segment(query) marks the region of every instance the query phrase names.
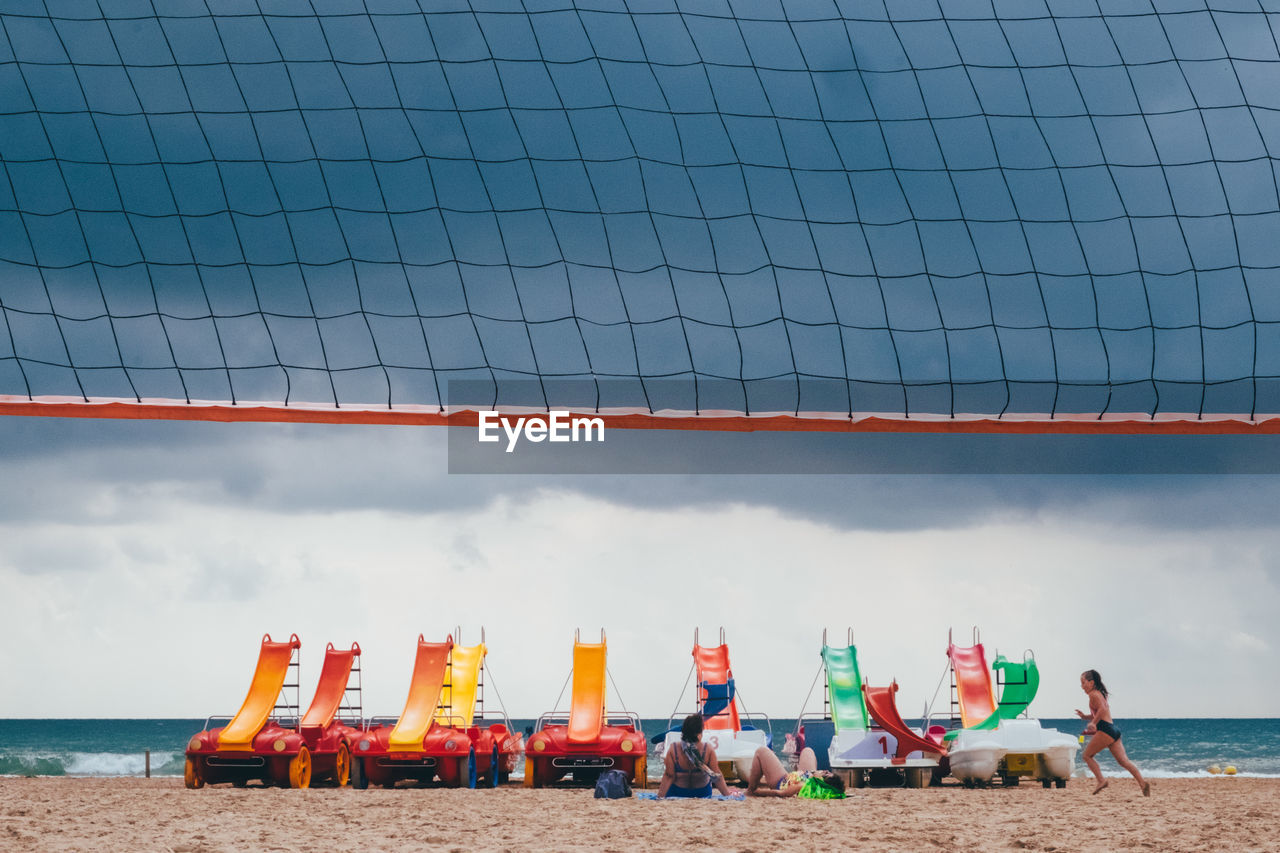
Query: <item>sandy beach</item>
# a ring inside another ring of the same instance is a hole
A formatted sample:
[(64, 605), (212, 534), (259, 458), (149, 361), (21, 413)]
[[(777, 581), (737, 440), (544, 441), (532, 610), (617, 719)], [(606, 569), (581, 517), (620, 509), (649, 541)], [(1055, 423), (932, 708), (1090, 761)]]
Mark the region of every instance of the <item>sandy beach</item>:
[(596, 801), (585, 790), (467, 790), (235, 789), (222, 787), (188, 791), (178, 779), (7, 778), (0, 780), (0, 849), (50, 851), (117, 849), (193, 853), (252, 850), (461, 850), (588, 850), (615, 851), (689, 849), (772, 851), (835, 845), (868, 850), (1098, 850), (1145, 849), (1165, 851), (1276, 850), (1280, 845), (1280, 779), (1155, 780), (1152, 798), (1144, 800), (1131, 781), (1114, 779), (1110, 788), (1094, 798), (1088, 784), (1075, 780), (1065, 791), (1026, 786), (1009, 789), (859, 790), (843, 802), (759, 800), (723, 802)]

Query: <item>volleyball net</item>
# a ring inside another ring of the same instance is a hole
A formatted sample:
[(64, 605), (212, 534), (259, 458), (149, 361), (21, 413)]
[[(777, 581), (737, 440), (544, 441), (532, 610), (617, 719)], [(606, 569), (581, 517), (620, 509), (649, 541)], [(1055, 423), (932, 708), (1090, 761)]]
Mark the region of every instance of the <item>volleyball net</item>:
[(480, 409), (602, 411), (623, 425), (679, 428), (1273, 431), (1280, 408), (1280, 53), (1266, 3), (1052, 3), (663, 0), (450, 0), (420, 4), (406, 0), (0, 0), (0, 413), (86, 416), (460, 423)]

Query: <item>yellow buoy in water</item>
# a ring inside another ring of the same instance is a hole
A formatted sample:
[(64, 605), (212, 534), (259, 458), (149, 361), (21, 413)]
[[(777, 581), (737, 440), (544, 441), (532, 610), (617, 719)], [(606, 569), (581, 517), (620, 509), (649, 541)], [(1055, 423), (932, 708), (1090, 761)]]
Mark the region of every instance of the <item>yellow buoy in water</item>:
[(1223, 771), (1225, 775), (1236, 775), (1237, 771), (1236, 767), (1232, 765), (1228, 765)]
[(1213, 775), (1217, 775), (1222, 773), (1222, 768), (1215, 764), (1207, 767), (1207, 772)]

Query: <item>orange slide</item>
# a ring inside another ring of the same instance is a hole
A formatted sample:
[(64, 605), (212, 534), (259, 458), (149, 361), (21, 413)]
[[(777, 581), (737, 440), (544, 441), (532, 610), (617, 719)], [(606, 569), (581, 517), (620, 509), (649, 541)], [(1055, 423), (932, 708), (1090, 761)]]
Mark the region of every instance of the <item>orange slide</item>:
[(301, 720), (300, 727), (303, 731), (317, 734), (331, 724), (343, 702), (356, 658), (360, 655), (359, 644), (354, 644), (349, 650), (339, 650), (329, 643), (317, 688), (311, 704)]
[(599, 739), (603, 726), (606, 701), (606, 643), (592, 644), (575, 642), (573, 656), (573, 679), (570, 714), (567, 731), (568, 743), (579, 744), (593, 744)]
[(275, 706), (284, 683), (295, 652), (302, 645), (297, 635), (293, 634), (288, 642), (273, 642), (269, 635), (264, 635), (257, 664), (248, 694), (239, 711), (218, 737), (218, 749), (226, 751), (252, 751), (252, 741), (266, 722)]
[(428, 643), (420, 634), (408, 698), (403, 711), (389, 737), (388, 750), (392, 752), (421, 752), (425, 735), (432, 723), (443, 687), (453, 641), (451, 635), (444, 643)]

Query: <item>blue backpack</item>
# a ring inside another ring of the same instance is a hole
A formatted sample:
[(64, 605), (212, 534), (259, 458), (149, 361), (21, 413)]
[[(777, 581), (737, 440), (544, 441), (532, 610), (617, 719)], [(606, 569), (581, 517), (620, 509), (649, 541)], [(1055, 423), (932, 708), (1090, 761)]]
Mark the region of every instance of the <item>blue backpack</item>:
[(611, 769), (601, 773), (597, 780), (593, 797), (612, 799), (627, 798), (633, 796), (628, 776), (623, 771), (616, 769)]

